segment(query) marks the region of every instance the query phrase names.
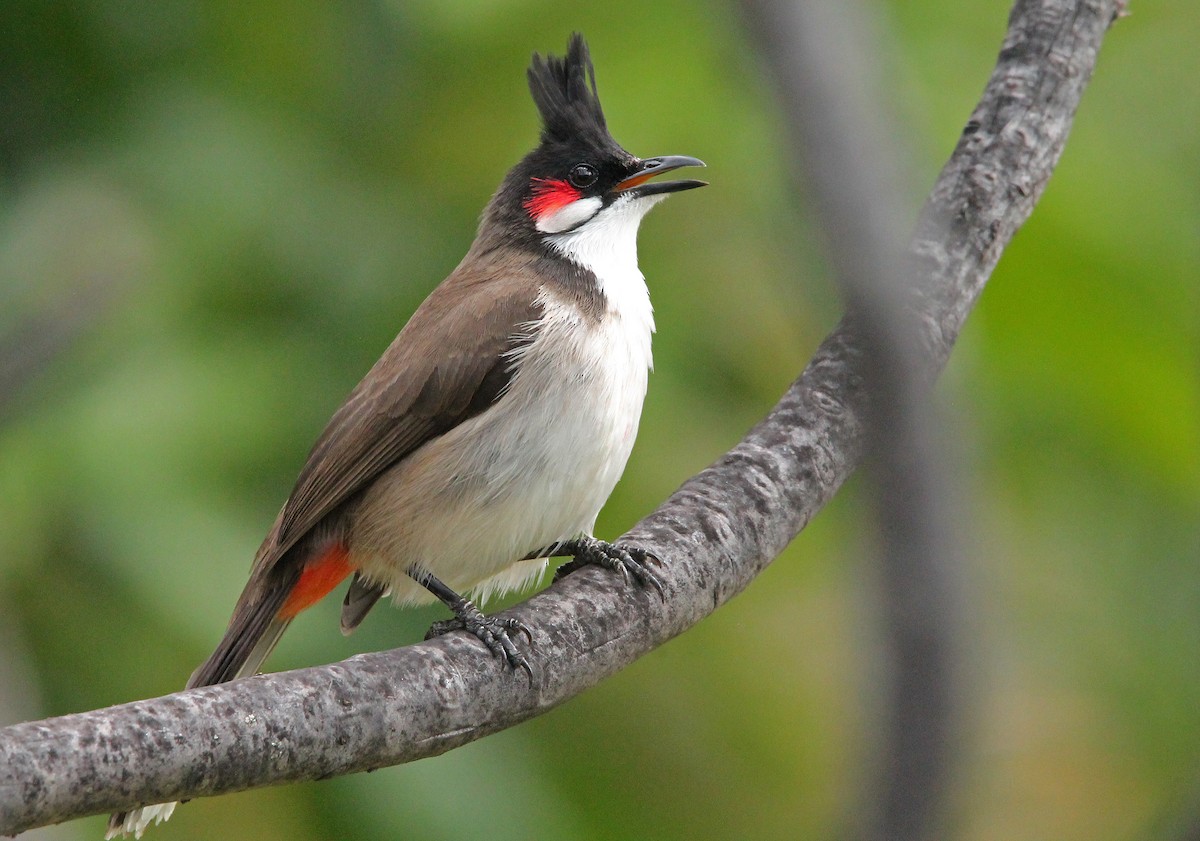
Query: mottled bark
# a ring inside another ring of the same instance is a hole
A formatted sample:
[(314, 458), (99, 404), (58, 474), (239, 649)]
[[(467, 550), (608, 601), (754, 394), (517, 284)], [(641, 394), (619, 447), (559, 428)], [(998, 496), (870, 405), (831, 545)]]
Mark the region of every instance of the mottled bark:
[[(867, 394), (861, 368), (863, 340), (847, 319), (824, 341), (807, 368), (769, 415), (734, 449), (685, 484), (625, 537), (661, 558), (666, 600), (601, 570), (585, 569), (510, 611), (533, 629), (533, 684), (501, 668), (482, 645), (460, 633), (395, 651), (364, 655), (333, 665), (255, 678), (86, 713), (8, 727), (0, 732), (0, 832), (13, 833), (38, 825), (153, 802), (221, 793), (293, 780), (316, 779), (435, 755), (537, 715), (592, 686), (700, 620), (744, 588), (814, 516), (858, 464), (864, 450)], [(1118, 1), (1021, 0), (1015, 7), (997, 68), (954, 153), (934, 188), (910, 246), (922, 273), (917, 306), (930, 375), (940, 368), (1001, 251), (1031, 211), (1057, 161), (1107, 27), (1119, 9)]]

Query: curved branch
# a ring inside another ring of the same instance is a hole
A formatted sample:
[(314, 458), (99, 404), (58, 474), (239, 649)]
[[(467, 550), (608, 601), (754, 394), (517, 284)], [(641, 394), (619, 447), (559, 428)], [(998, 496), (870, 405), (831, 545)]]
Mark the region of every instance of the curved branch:
[[(209, 795), (282, 782), (323, 778), (432, 756), (540, 714), (602, 680), (706, 616), (750, 583), (822, 507), (856, 466), (863, 452), (866, 393), (861, 375), (862, 339), (852, 323), (843, 320), (772, 412), (738, 446), (685, 484), (625, 537), (664, 559), (665, 602), (652, 592), (625, 586), (603, 571), (586, 568), (510, 611), (532, 628), (536, 680), (529, 684), (500, 668), (474, 639), (458, 633), (404, 649), (365, 655), (327, 666), (253, 678), (96, 711), (11, 726), (0, 731), (0, 834), (140, 804)], [(1031, 211), (1059, 156), (1106, 30), (1119, 1), (1020, 0), (1014, 10), (1000, 60), (960, 143), (936, 184), (909, 249), (920, 260), (922, 345), (927, 348), (931, 374), (940, 368), (1001, 250)]]

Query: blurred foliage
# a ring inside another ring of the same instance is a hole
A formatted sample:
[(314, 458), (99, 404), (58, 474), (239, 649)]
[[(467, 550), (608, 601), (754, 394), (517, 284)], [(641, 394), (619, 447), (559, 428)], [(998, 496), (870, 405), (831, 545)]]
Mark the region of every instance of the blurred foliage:
[[(597, 532), (614, 537), (739, 438), (774, 402), (839, 315), (807, 211), (787, 187), (791, 156), (733, 8), (718, 4), (584, 4), (474, 0), (360, 3), (206, 0), (6, 0), (0, 7), (0, 337), (102, 285), (93, 325), (13, 400), (0, 428), (0, 603), (13, 717), (76, 711), (176, 690), (219, 637), (255, 550), (321, 426), (420, 300), (464, 253), (489, 192), (537, 135), (523, 74), (531, 50), (560, 52), (574, 28), (589, 36), (612, 131), (634, 153), (702, 156), (713, 186), (672, 200), (643, 226), (641, 257), (657, 308), (656, 364), (637, 448)], [(1059, 170), (1032, 220), (1014, 241), (963, 334), (941, 388), (970, 493), (971, 709), (954, 830), (968, 840), (1153, 838), (1200, 786), (1200, 295), (1199, 5), (1146, 0), (1110, 33)], [(366, 775), (192, 802), (154, 838), (682, 839), (831, 837), (850, 823), (864, 778), (875, 698), (870, 516), (851, 485), (742, 598), (617, 677), (541, 719), (436, 759)], [(887, 79), (914, 158), (913, 210), (953, 144), (990, 71), (1007, 18), (1004, 0), (884, 3)], [(269, 665), (282, 670), (417, 640), (438, 611), (379, 610), (352, 639), (341, 638), (332, 603), (298, 621)], [(99, 817), (29, 835), (33, 838), (100, 838)]]

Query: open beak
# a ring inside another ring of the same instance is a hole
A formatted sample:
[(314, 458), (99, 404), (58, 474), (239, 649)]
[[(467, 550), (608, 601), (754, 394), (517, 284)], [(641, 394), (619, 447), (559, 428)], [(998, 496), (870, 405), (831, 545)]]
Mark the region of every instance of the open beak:
[(687, 156), (663, 156), (643, 160), (639, 171), (617, 184), (613, 191), (620, 193), (634, 191), (637, 196), (664, 194), (706, 186), (707, 182), (696, 180), (682, 180), (646, 183), (657, 176), (684, 167), (705, 167), (704, 162), (696, 158)]

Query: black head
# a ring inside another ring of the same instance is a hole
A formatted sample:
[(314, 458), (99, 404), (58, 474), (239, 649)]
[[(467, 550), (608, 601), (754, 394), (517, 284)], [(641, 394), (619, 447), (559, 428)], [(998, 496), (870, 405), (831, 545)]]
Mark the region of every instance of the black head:
[[(595, 73), (586, 42), (579, 33), (571, 35), (565, 57), (534, 55), (527, 73), (531, 94), (543, 122), (539, 145), (511, 170), (486, 211), (481, 228), (481, 236), (488, 228), (505, 235), (537, 239), (548, 233), (558, 233), (578, 227), (620, 198), (630, 199), (702, 186), (702, 181), (682, 181), (642, 184), (652, 176), (683, 166), (704, 166), (698, 159), (675, 156), (642, 160), (626, 151), (610, 135), (596, 89)], [(551, 214), (573, 204), (571, 211), (549, 220)]]
[(586, 42), (578, 32), (570, 37), (566, 57), (533, 55), (527, 74), (531, 94), (541, 116), (543, 125), (541, 137), (543, 145), (574, 145), (582, 142), (596, 147), (618, 152), (624, 152), (610, 135), (597, 93), (594, 68)]

